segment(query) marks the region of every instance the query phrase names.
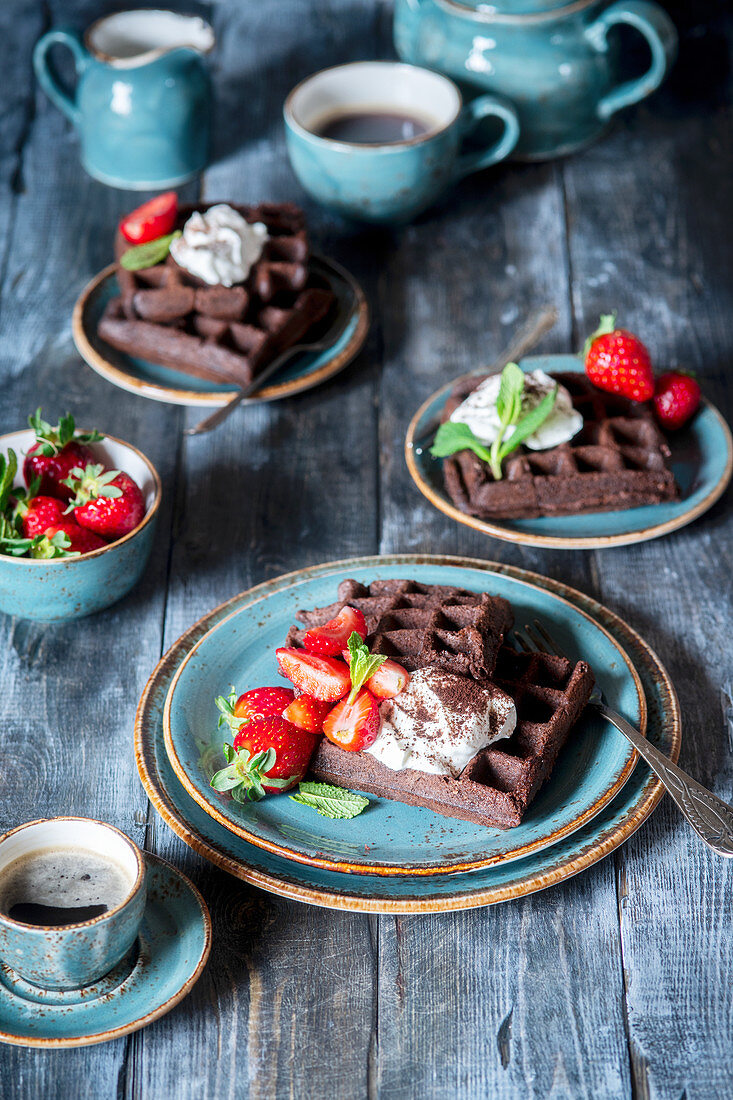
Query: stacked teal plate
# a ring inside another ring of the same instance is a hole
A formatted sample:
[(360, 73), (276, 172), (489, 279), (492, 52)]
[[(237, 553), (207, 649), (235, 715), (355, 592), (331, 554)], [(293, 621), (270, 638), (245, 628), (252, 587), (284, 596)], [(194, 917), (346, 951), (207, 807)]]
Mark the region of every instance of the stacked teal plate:
[[(234, 674), (239, 689), (276, 680), (272, 649), (282, 640), (297, 608), (325, 602), (342, 578), (410, 577), (428, 583), (447, 583), (510, 596), (519, 622), (539, 616), (557, 632), (563, 646), (593, 662), (599, 680), (621, 711), (643, 728), (646, 713), (648, 738), (675, 760), (680, 744), (679, 708), (669, 677), (655, 655), (629, 626), (597, 602), (552, 580), (508, 566), (469, 560), (410, 555), (355, 559), (312, 567), (250, 589), (208, 614), (174, 645), (154, 672), (139, 705), (136, 726), (136, 757), (142, 781), (155, 807), (178, 835), (212, 862), (265, 889), (319, 905), (372, 912), (441, 911), (490, 904), (552, 885), (591, 864), (622, 843), (645, 819), (661, 797), (661, 785), (616, 740), (617, 734), (584, 717), (546, 786), (519, 828), (504, 833), (436, 816), (429, 811), (377, 799), (360, 818), (334, 824), (281, 795), (264, 801), (254, 813), (213, 802), (199, 764), (200, 751), (216, 726), (210, 691), (228, 687), (227, 675)], [(164, 714), (169, 695), (169, 746), (187, 786), (178, 778), (165, 747)], [(175, 680), (193, 710), (188, 724), (177, 709)]]

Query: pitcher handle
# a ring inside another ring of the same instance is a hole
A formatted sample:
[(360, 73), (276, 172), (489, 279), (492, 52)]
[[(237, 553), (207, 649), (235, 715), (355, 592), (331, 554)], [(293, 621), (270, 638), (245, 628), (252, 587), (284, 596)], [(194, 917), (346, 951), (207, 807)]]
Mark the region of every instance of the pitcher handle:
[(45, 33), (36, 44), (33, 53), (33, 65), (39, 83), (52, 102), (65, 114), (77, 128), (80, 124), (81, 114), (72, 95), (64, 88), (48, 56), (51, 47), (58, 44), (66, 46), (72, 53), (78, 80), (89, 61), (89, 55), (76, 31), (65, 28), (58, 28)]
[(602, 53), (608, 50), (607, 35), (611, 27), (618, 24), (626, 24), (638, 30), (648, 42), (652, 55), (650, 68), (641, 77), (625, 82), (612, 90), (599, 101), (597, 111), (600, 118), (606, 120), (619, 110), (645, 98), (660, 86), (675, 59), (677, 50), (677, 33), (674, 25), (666, 13), (658, 5), (647, 0), (619, 0), (603, 12), (586, 30), (586, 35), (595, 49)]
[(465, 105), (457, 121), (464, 139), (484, 117), (491, 116), (499, 117), (504, 123), (504, 130), (498, 140), (487, 149), (464, 154), (458, 157), (453, 172), (453, 178), (457, 180), (498, 162), (506, 158), (516, 146), (520, 133), (519, 120), (515, 108), (507, 100), (491, 95), (480, 95)]

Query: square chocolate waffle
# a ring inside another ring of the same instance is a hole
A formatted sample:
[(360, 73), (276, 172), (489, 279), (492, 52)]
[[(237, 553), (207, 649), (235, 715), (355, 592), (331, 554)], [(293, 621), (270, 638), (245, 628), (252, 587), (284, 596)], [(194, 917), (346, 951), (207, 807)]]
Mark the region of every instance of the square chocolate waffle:
[(306, 630), (330, 621), (347, 604), (364, 613), (368, 634), (366, 641), (371, 651), (391, 657), (410, 671), (429, 666), (436, 666), (457, 674), (485, 680), (493, 672), (499, 648), (513, 621), (511, 607), (505, 599), (452, 586), (423, 584), (410, 580), (378, 580), (365, 585), (349, 578), (339, 584), (337, 601), (327, 607), (298, 611), (296, 617), (304, 628), (290, 627), (286, 645), (300, 645)]
[(511, 827), (519, 825), (530, 802), (550, 774), (558, 754), (590, 696), (595, 677), (586, 662), (573, 663), (565, 658), (537, 653), (518, 653), (504, 645), (499, 653), (493, 681), (516, 702), (517, 724), (511, 737), (495, 743), (476, 754), (458, 778), (408, 769), (393, 771), (367, 752), (347, 752), (323, 738), (312, 759), (309, 771), (316, 779), (410, 804), (424, 806), (439, 813), (488, 826)]
[[(209, 381), (244, 387), (275, 357), (295, 344), (326, 317), (334, 302), (333, 291), (315, 281), (309, 270), (310, 251), (303, 212), (293, 204), (264, 204), (233, 207), (250, 223), (263, 222), (269, 234), (260, 258), (253, 266), (245, 282), (231, 287), (211, 286), (177, 265), (172, 256), (149, 268), (131, 272), (118, 265), (117, 276), (121, 294), (109, 302), (98, 325), (98, 335), (118, 350)], [(205, 210), (212, 204), (179, 208), (177, 228), (181, 229), (194, 209)], [(114, 247), (117, 261), (129, 245), (119, 233)]]
[[(619, 510), (677, 499), (680, 493), (668, 464), (670, 452), (647, 407), (599, 390), (580, 372), (557, 372), (552, 377), (569, 390), (574, 406), (584, 418), (583, 428), (572, 440), (541, 452), (520, 448), (505, 459), (503, 480), (495, 481), (488, 465), (468, 449), (443, 460), (444, 481), (449, 495), (460, 511), (482, 518), (524, 518)], [(467, 379), (457, 384), (446, 405), (442, 419), (446, 421), (463, 400), (483, 381), (486, 376)]]

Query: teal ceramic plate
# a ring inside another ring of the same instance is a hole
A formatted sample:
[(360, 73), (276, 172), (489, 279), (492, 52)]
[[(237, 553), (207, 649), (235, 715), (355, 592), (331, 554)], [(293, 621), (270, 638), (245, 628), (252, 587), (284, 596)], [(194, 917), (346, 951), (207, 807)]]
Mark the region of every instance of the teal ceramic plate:
[[(733, 468), (733, 441), (729, 427), (717, 409), (705, 400), (688, 427), (667, 436), (672, 453), (671, 466), (681, 492), (681, 500), (621, 511), (570, 516), (487, 521), (463, 513), (453, 503), (444, 486), (441, 461), (429, 455), (430, 441), (456, 379), (429, 397), (415, 415), (407, 431), (405, 453), (409, 471), (418, 488), (436, 508), (457, 521), (499, 539), (525, 545), (570, 549), (599, 548), (636, 543), (661, 536), (688, 524), (712, 507), (729, 485)], [(579, 359), (571, 355), (528, 357), (520, 362), (523, 370), (576, 371), (583, 369)]]
[(26, 982), (0, 962), (0, 1042), (23, 1046), (44, 1047), (84, 1046), (112, 1040), (141, 1028), (170, 1011), (191, 989), (200, 976), (209, 956), (211, 941), (211, 923), (207, 907), (200, 894), (186, 876), (159, 857), (145, 853), (148, 870), (148, 898), (138, 940), (129, 954), (114, 970), (92, 986), (69, 992), (43, 991)]
[[(106, 268), (86, 285), (75, 305), (72, 320), (73, 339), (79, 353), (93, 370), (122, 389), (161, 402), (186, 406), (219, 407), (237, 395), (230, 385), (218, 385), (132, 356), (113, 348), (97, 336), (97, 325), (109, 300), (119, 293), (114, 264)], [(345, 328), (324, 352), (298, 354), (276, 374), (275, 380), (243, 403), (247, 404), (280, 399), (299, 393), (323, 382), (337, 373), (351, 362), (363, 345), (369, 327), (369, 311), (363, 291), (350, 275), (324, 258), (314, 256), (311, 260), (312, 271), (330, 285), (338, 301), (329, 325), (336, 334), (346, 315), (349, 319)]]
[[(597, 814), (628, 780), (637, 758), (625, 737), (592, 711), (582, 716), (558, 759), (551, 777), (532, 804), (520, 826), (507, 830), (482, 826), (437, 814), (429, 809), (371, 796), (368, 810), (350, 821), (331, 821), (282, 794), (243, 805), (211, 789), (209, 780), (214, 769), (224, 766), (214, 698), (235, 684), (237, 693), (259, 685), (282, 683), (273, 653), (286, 636), (297, 609), (326, 605), (334, 601), (338, 582), (349, 576), (365, 583), (378, 579), (409, 577), (424, 583), (451, 584), (503, 596), (512, 603), (518, 626), (536, 618), (551, 626), (564, 650), (581, 655), (592, 665), (609, 703), (643, 732), (647, 720), (643, 689), (622, 647), (593, 619), (564, 599), (527, 581), (485, 569), (417, 563), (410, 568), (386, 560), (374, 566), (356, 566), (338, 574), (307, 576), (276, 592), (254, 598), (204, 635), (181, 665), (169, 690), (164, 717), (166, 748), (175, 773), (189, 793), (210, 816), (245, 840), (291, 859), (340, 871), (398, 874), (453, 873), (519, 858), (557, 842)], [(214, 754), (201, 750), (213, 740)]]
[(177, 779), (164, 749), (163, 706), (172, 680), (185, 657), (208, 630), (256, 598), (266, 598), (302, 579), (344, 576), (358, 569), (371, 572), (389, 565), (407, 573), (420, 566), (437, 566), (489, 572), (532, 584), (567, 601), (597, 620), (628, 653), (642, 681), (648, 712), (647, 738), (675, 761), (679, 754), (681, 735), (679, 705), (667, 672), (645, 642), (619, 617), (592, 599), (554, 580), (505, 565), (458, 558), (408, 555), (357, 559), (323, 564), (267, 582), (228, 601), (196, 623), (164, 656), (148, 682), (138, 708), (135, 727), (136, 762), (144, 786), (156, 809), (177, 835), (200, 854), (233, 875), (273, 893), (324, 907), (365, 912), (400, 913), (441, 912), (494, 904), (537, 891), (564, 880), (603, 858), (626, 840), (652, 812), (664, 790), (645, 764), (641, 761), (622, 790), (594, 819), (551, 847), (521, 859), (455, 875), (406, 875), (350, 874), (304, 865), (257, 847), (240, 838), (206, 814)]

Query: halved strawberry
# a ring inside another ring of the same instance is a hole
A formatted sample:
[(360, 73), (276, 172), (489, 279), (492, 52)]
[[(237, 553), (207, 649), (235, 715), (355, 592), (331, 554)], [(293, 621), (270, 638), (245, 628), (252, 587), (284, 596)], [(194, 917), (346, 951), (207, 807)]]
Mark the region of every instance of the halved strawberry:
[(303, 643), (305, 647), (309, 652), (322, 656), (334, 656), (340, 654), (345, 648), (352, 633), (356, 632), (364, 640), (367, 635), (366, 621), (362, 612), (348, 605), (343, 607), (336, 617), (322, 626), (310, 629), (304, 636)]
[(329, 657), (319, 656), (295, 648), (281, 647), (276, 650), (276, 658), (282, 674), (300, 690), (320, 701), (334, 702), (345, 695), (352, 686), (348, 667), (340, 660)]
[(329, 713), (323, 724), (323, 732), (329, 740), (346, 751), (360, 751), (369, 747), (375, 740), (380, 730), (380, 716), (377, 702), (366, 689), (361, 689), (352, 703), (343, 698)]
[(321, 701), (308, 694), (304, 693), (294, 698), (282, 713), (283, 717), (302, 730), (317, 734), (322, 732), (323, 722), (331, 707), (331, 703)]
[(173, 191), (169, 191), (152, 198), (125, 216), (120, 223), (120, 229), (124, 238), (134, 246), (151, 241), (171, 232), (175, 225), (178, 208), (177, 194)]
[(387, 659), (366, 682), (366, 686), (371, 693), (379, 699), (393, 698), (405, 689), (410, 679), (410, 675), (407, 670), (391, 659)]

